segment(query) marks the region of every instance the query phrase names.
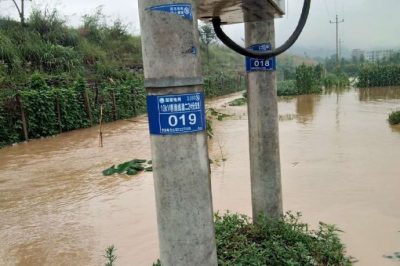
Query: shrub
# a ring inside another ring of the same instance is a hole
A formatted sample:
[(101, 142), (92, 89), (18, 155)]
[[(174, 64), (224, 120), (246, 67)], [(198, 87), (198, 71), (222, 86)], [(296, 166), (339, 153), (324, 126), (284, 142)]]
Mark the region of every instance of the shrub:
[(278, 81), (277, 84), (277, 92), (278, 96), (289, 96), (298, 95), (299, 93), (299, 92), (296, 86), (296, 81), (294, 80), (287, 80), (283, 81)]
[(392, 112), (389, 116), (388, 122), (392, 125), (400, 124), (400, 111), (396, 111)]
[[(309, 225), (300, 221), (301, 215), (288, 212), (286, 215), (280, 218), (270, 218), (260, 217), (260, 221), (255, 224), (251, 223), (250, 218), (244, 215), (234, 214), (228, 213), (222, 216), (218, 214), (215, 215), (215, 223), (218, 265), (280, 265), (303, 266), (315, 266), (332, 265), (345, 266), (352, 265), (352, 258), (346, 255), (345, 247), (341, 242), (338, 236), (339, 231), (335, 226), (326, 224), (320, 222), (318, 230), (309, 230)], [(161, 266), (162, 262), (158, 260), (152, 266)]]
[(321, 84), (321, 67), (320, 65), (314, 66), (307, 66), (303, 64), (296, 68), (296, 88), (298, 89), (299, 93), (300, 94), (319, 93), (322, 91)]
[(359, 72), (357, 86), (362, 88), (367, 87), (395, 86), (400, 85), (400, 65), (383, 65), (371, 64), (363, 66)]
[(349, 85), (350, 85), (349, 79), (343, 74), (336, 75), (334, 74), (329, 74), (324, 78), (323, 79), (323, 84), (325, 88), (340, 87), (345, 87)]
[(300, 221), (300, 214), (294, 215), (288, 212), (283, 218), (263, 218), (256, 224), (252, 224), (249, 218), (243, 215), (234, 214), (216, 215), (215, 220), (218, 261), (218, 265), (352, 265), (351, 258), (345, 255), (345, 247), (341, 242), (338, 236), (339, 230), (334, 226), (320, 223), (319, 229), (315, 231), (309, 230), (308, 225)]

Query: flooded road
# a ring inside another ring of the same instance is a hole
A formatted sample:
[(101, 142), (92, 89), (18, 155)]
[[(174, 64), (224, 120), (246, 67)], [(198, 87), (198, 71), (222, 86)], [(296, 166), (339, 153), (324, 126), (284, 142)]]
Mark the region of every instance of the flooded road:
[[(131, 177), (120, 175), (105, 177), (100, 173), (104, 168), (135, 158), (150, 159), (150, 146), (146, 117), (104, 125), (104, 148), (98, 147), (98, 128), (79, 130), (62, 134), (52, 138), (37, 140), (0, 150), (0, 265), (104, 265), (103, 250), (113, 243), (117, 247), (118, 265), (149, 265), (158, 258), (157, 232), (152, 174), (146, 173)], [(345, 232), (342, 237), (348, 247), (349, 253), (359, 260), (358, 265), (399, 265), (400, 261), (390, 260), (383, 257), (400, 251), (400, 127), (390, 127), (387, 122), (387, 113), (400, 107), (400, 89), (330, 90), (322, 95), (309, 95), (280, 101), (280, 133), (284, 210), (302, 211), (304, 220), (316, 226), (319, 221), (335, 224)], [(213, 123), (215, 136), (210, 142), (210, 155), (214, 162), (212, 166), (212, 182), (214, 210), (239, 212), (251, 214), (246, 107), (226, 107), (225, 103), (241, 94), (237, 94), (214, 100), (208, 105), (235, 116)]]

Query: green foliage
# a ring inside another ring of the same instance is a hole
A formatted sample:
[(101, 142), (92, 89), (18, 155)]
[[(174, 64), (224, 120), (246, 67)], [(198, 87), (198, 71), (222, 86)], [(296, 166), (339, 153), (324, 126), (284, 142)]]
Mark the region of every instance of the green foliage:
[(53, 89), (54, 94), (56, 101), (59, 105), (61, 122), (61, 131), (68, 131), (81, 128), (87, 127), (90, 125), (90, 121), (86, 115), (83, 103), (82, 95), (78, 88), (70, 87), (72, 88), (57, 88)]
[(397, 86), (400, 86), (400, 65), (387, 65), (369, 64), (364, 66), (359, 70), (358, 81), (357, 86), (362, 88), (369, 87)]
[(141, 159), (133, 159), (135, 160), (128, 161), (118, 165), (116, 168), (115, 165), (114, 165), (109, 168), (106, 169), (102, 172), (104, 176), (110, 176), (116, 174), (120, 174), (135, 175), (143, 171), (149, 172), (152, 171), (152, 167), (150, 166), (153, 162), (149, 161)]
[(252, 224), (249, 218), (243, 215), (233, 214), (215, 215), (215, 223), (217, 247), (218, 261), (218, 265), (352, 265), (351, 260), (345, 253), (345, 247), (341, 242), (338, 236), (339, 230), (334, 226), (320, 223), (318, 230), (314, 231), (310, 230), (308, 225), (300, 221), (300, 214), (295, 215), (288, 213), (282, 218), (262, 218), (257, 224)]
[(299, 90), (297, 89), (296, 82), (295, 80), (285, 80), (283, 81), (278, 81), (277, 84), (277, 92), (278, 96), (290, 96), (299, 95)]
[(395, 125), (400, 124), (400, 111), (396, 111), (392, 112), (389, 116), (388, 120), (391, 125)]
[(298, 90), (299, 94), (321, 93), (322, 89), (321, 84), (322, 70), (321, 72), (322, 67), (320, 65), (314, 66), (308, 66), (304, 64), (303, 64), (296, 68), (296, 87)]
[(323, 79), (323, 84), (325, 88), (339, 87), (340, 88), (345, 87), (350, 85), (350, 84), (349, 80), (345, 74), (342, 73), (337, 75), (335, 74), (329, 74), (324, 78)]
[(208, 75), (204, 78), (204, 87), (205, 93), (208, 97), (212, 97), (224, 95), (235, 92), (240, 91), (245, 89), (244, 79), (239, 79), (239, 76), (236, 74), (229, 74), (221, 72), (216, 72), (216, 73)]
[[(259, 222), (253, 224), (248, 216), (228, 213), (224, 215), (215, 214), (215, 223), (218, 263), (220, 266), (231, 265), (276, 265), (307, 266), (338, 265), (345, 266), (352, 265), (353, 261), (351, 257), (347, 256), (344, 244), (342, 244), (338, 235), (341, 231), (333, 225), (330, 225), (320, 222), (318, 230), (310, 230), (308, 224), (301, 222), (299, 212), (295, 215), (289, 212), (284, 217), (278, 218), (270, 218), (260, 217)], [(162, 262), (159, 260), (152, 266), (161, 266)]]
[(211, 24), (207, 23), (208, 24), (201, 25), (199, 28), (199, 33), (201, 42), (208, 46), (211, 43), (216, 40), (216, 35)]
[(115, 254), (115, 249), (114, 245), (110, 246), (105, 249), (105, 255), (103, 256), (107, 259), (107, 263), (106, 261), (105, 266), (114, 266), (115, 264), (114, 262), (116, 261), (117, 257)]
[(36, 138), (43, 136), (50, 136), (58, 133), (57, 117), (55, 112), (56, 108), (54, 91), (50, 90), (25, 90), (21, 92), (21, 99), (27, 116), (28, 124), (28, 130), (29, 136)]
[[(23, 140), (21, 113), (20, 107), (16, 102), (16, 95), (19, 91), (22, 106), (26, 114), (29, 138), (43, 137), (66, 131), (89, 126), (98, 122), (102, 105), (104, 113), (103, 122), (107, 122), (139, 115), (146, 111), (146, 95), (141, 74), (132, 74), (132, 70), (140, 69), (142, 64), (141, 41), (139, 36), (132, 36), (128, 34), (126, 25), (118, 19), (110, 23), (99, 7), (94, 13), (84, 16), (82, 27), (75, 29), (67, 26), (65, 20), (57, 10), (33, 10), (24, 26), (13, 20), (0, 18), (0, 92), (5, 95), (0, 97), (0, 147), (9, 144)], [(244, 89), (244, 78), (239, 79), (238, 73), (243, 67), (242, 58), (228, 49), (209, 42), (210, 64), (205, 67), (206, 96), (210, 97), (222, 95)], [(91, 119), (89, 119), (89, 108), (91, 112)], [(222, 66), (225, 72), (219, 71)], [(202, 44), (201, 51), (206, 48)], [(208, 41), (213, 36), (208, 35)], [(206, 53), (200, 53), (203, 58)]]

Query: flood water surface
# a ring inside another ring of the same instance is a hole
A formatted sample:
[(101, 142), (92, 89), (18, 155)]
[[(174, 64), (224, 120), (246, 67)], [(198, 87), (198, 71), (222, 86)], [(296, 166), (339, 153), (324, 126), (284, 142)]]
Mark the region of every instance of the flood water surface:
[[(147, 117), (107, 124), (104, 128), (104, 148), (98, 147), (98, 127), (65, 133), (52, 138), (33, 141), (0, 150), (0, 265), (104, 265), (103, 250), (113, 243), (117, 247), (118, 265), (149, 265), (158, 258), (158, 247), (153, 182), (151, 173), (143, 173), (137, 176), (117, 175), (105, 178), (101, 172), (109, 166), (136, 158), (151, 159)], [(280, 100), (280, 133), (284, 210), (301, 211), (305, 220), (316, 227), (319, 221), (336, 224), (344, 232), (341, 236), (348, 248), (348, 252), (359, 260), (359, 265), (399, 265), (399, 260), (391, 260), (383, 257), (400, 251), (400, 127), (391, 127), (387, 122), (388, 113), (400, 107), (400, 88), (376, 88), (363, 90), (333, 90), (321, 95), (310, 95)], [(246, 107), (229, 107), (225, 103), (241, 94), (236, 94), (210, 101), (209, 105), (235, 116), (213, 123), (215, 136), (210, 142), (210, 157), (214, 162), (212, 166), (212, 182), (214, 210), (239, 212), (251, 215), (250, 187)]]

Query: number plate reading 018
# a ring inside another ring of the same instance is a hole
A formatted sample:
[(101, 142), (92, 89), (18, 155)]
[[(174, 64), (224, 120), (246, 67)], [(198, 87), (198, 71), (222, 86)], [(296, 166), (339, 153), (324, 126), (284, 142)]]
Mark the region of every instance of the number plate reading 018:
[[(246, 71), (248, 72), (263, 71), (275, 71), (276, 69), (276, 58), (274, 57), (267, 60), (263, 59), (255, 59), (257, 58), (246, 57)], [(270, 51), (272, 48), (271, 44), (267, 43), (262, 43), (264, 44), (256, 44), (249, 47), (250, 50), (257, 51), (261, 52)]]
[(189, 94), (167, 95), (151, 95), (147, 96), (147, 104), (150, 134), (155, 135), (171, 135), (184, 134), (202, 131), (206, 130), (204, 95), (203, 93), (191, 93)]

